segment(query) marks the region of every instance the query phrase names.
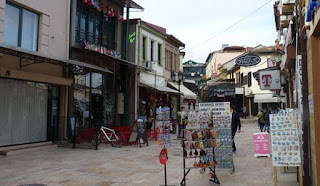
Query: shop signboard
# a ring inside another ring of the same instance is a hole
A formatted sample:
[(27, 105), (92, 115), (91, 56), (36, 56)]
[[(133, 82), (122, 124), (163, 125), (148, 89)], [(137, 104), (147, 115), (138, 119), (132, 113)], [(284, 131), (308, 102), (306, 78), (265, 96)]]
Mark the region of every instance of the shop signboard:
[(270, 117), (271, 136), (272, 152), (273, 166), (301, 166), (301, 146), (298, 134), (298, 124), (296, 118), (296, 111), (291, 109), (292, 110), (283, 110), (276, 114), (271, 114)]
[(246, 55), (240, 56), (240, 57), (236, 59), (236, 64), (243, 67), (247, 67), (256, 65), (260, 63), (261, 62), (261, 58), (257, 55), (252, 54), (248, 54)]
[(270, 147), (269, 138), (269, 134), (264, 132), (265, 133), (254, 133), (253, 136), (254, 153), (254, 157), (263, 156), (271, 157), (270, 156)]
[(281, 90), (281, 84), (280, 71), (278, 70), (271, 70), (269, 71), (262, 71), (259, 73), (260, 87), (261, 90)]
[(212, 111), (213, 115), (229, 115), (230, 113), (230, 102), (208, 102), (206, 103), (199, 103), (199, 110), (202, 111)]

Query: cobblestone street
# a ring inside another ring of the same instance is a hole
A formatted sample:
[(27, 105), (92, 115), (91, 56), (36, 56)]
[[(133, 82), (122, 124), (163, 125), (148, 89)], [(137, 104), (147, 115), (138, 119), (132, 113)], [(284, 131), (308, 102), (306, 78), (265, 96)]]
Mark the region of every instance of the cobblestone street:
[[(151, 186), (164, 184), (164, 175), (163, 166), (159, 164), (158, 156), (160, 149), (155, 142), (151, 142), (149, 147), (130, 146), (119, 148), (114, 148), (109, 145), (100, 145), (99, 151), (82, 149), (54, 148), (48, 150), (23, 154), (0, 158), (0, 185), (42, 184), (49, 185), (100, 185), (125, 186), (134, 185), (139, 186), (144, 185)], [(236, 139), (237, 151), (234, 156), (236, 171), (234, 174), (230, 174), (228, 170), (218, 170), (217, 175), (222, 185), (230, 186), (235, 185), (273, 185), (273, 174), (271, 158), (264, 157), (256, 158), (253, 157), (252, 133), (257, 131), (256, 125), (252, 123), (245, 123), (248, 121), (243, 121), (242, 133), (236, 135)], [(167, 166), (168, 184), (178, 186), (183, 176), (182, 163), (182, 153), (179, 140), (173, 140), (173, 146), (168, 150), (169, 158)], [(215, 185), (208, 182), (209, 176), (208, 171), (202, 174), (197, 170), (192, 170), (187, 178), (187, 185)], [(279, 185), (288, 185), (292, 186), (297, 185), (295, 173), (280, 173), (279, 169)]]

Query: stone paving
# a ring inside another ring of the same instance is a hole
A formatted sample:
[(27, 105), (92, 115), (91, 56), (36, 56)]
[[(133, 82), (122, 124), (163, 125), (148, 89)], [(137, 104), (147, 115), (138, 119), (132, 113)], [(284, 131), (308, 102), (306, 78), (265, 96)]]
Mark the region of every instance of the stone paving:
[[(149, 147), (130, 146), (119, 148), (114, 148), (109, 145), (101, 145), (98, 151), (87, 149), (53, 148), (48, 150), (29, 153), (6, 157), (0, 157), (0, 185), (44, 184), (47, 185), (92, 185), (115, 186), (145, 186), (164, 185), (164, 172), (163, 165), (159, 164), (158, 157), (160, 149), (155, 142), (150, 142)], [(236, 172), (230, 175), (229, 170), (217, 170), (217, 174), (222, 186), (263, 185), (273, 185), (273, 175), (272, 162), (271, 158), (264, 157), (254, 158), (253, 156), (252, 133), (258, 131), (255, 124), (243, 121), (242, 133), (236, 135), (236, 139), (237, 151), (234, 156)], [(182, 162), (182, 151), (179, 140), (173, 140), (173, 146), (168, 149), (169, 155), (169, 160), (167, 165), (168, 185), (178, 185), (183, 177)], [(209, 182), (209, 170), (201, 174), (199, 170), (191, 170), (187, 178), (187, 185), (216, 185)], [(295, 173), (278, 173), (279, 185), (288, 185), (292, 186), (297, 185)]]

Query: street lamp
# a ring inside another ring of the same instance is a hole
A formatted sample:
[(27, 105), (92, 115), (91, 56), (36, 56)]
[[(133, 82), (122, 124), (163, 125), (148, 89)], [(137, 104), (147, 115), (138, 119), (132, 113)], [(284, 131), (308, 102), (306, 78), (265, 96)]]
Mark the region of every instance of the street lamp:
[(179, 112), (181, 112), (181, 95), (180, 86), (182, 81), (185, 80), (185, 76), (183, 72), (179, 72), (178, 74), (178, 78), (179, 90)]
[(171, 71), (171, 78), (173, 81), (174, 83), (176, 80), (176, 73), (173, 71)]

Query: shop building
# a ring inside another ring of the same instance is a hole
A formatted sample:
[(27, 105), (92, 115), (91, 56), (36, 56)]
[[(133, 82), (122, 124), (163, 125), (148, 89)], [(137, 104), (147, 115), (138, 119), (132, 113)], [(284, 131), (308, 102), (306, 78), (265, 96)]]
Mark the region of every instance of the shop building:
[(48, 141), (56, 142), (61, 136), (59, 131), (63, 131), (62, 124), (66, 123), (67, 113), (67, 88), (73, 84), (73, 79), (68, 76), (69, 72), (68, 68), (70, 64), (75, 64), (82, 65), (82, 62), (72, 61), (68, 60), (68, 11), (69, 3), (66, 1), (55, 2), (47, 0), (36, 3), (29, 1), (10, 1), (0, 0), (0, 9), (1, 13), (0, 18), (0, 51), (1, 55), (0, 60), (0, 102), (1, 118), (0, 125), (1, 129), (0, 134), (0, 146), (6, 146)]
[(225, 63), (235, 58), (236, 57), (241, 55), (246, 52), (246, 49), (243, 47), (239, 46), (235, 46), (223, 45), (221, 49), (217, 51), (210, 53), (207, 58), (206, 63), (207, 64), (206, 69), (206, 78), (209, 79), (214, 79), (219, 73), (218, 69)]
[(209, 80), (207, 84), (208, 88), (209, 86), (208, 93), (208, 100), (213, 101), (228, 101), (233, 105), (234, 105), (236, 110), (240, 112), (244, 104), (244, 90), (242, 86), (241, 88), (240, 81), (240, 66), (236, 64), (236, 57), (220, 66), (218, 75), (214, 80)]
[(299, 20), (301, 24), (299, 25), (300, 31), (299, 37), (302, 44), (297, 47), (302, 51), (297, 53), (302, 55), (297, 58), (296, 65), (299, 70), (296, 75), (303, 85), (297, 84), (298, 89), (297, 90), (299, 95), (297, 99), (298, 103), (298, 109), (302, 110), (302, 119), (303, 141), (304, 145), (303, 149), (304, 153), (304, 173), (310, 177), (310, 183), (308, 177), (304, 178), (306, 179), (305, 183), (309, 183), (313, 185), (320, 185), (320, 150), (319, 146), (320, 140), (320, 128), (317, 122), (320, 118), (320, 96), (320, 86), (317, 81), (318, 77), (318, 71), (320, 68), (319, 64), (320, 56), (319, 58), (320, 34), (320, 1), (300, 1), (299, 11)]
[(130, 52), (126, 50), (126, 45), (130, 40), (126, 37), (127, 31), (123, 16), (124, 8), (133, 9), (144, 9), (133, 1), (122, 1), (105, 0), (93, 5), (88, 1), (73, 0), (71, 6), (70, 53), (70, 59), (82, 61), (88, 64), (98, 66), (103, 69), (108, 69), (108, 72), (94, 70), (77, 66), (73, 66), (73, 75), (75, 82), (70, 91), (71, 91), (69, 104), (73, 106), (69, 110), (71, 116), (77, 118), (77, 126), (81, 129), (90, 129), (100, 125), (117, 126), (127, 126), (132, 125), (137, 118), (137, 104), (133, 101), (137, 96), (136, 80), (137, 82), (136, 72), (139, 67), (135, 62), (128, 59)]
[(254, 74), (260, 70), (271, 67), (275, 65), (281, 61), (283, 51), (282, 46), (279, 45), (266, 47), (266, 46), (259, 45), (243, 55), (252, 54), (260, 58), (260, 62), (252, 66), (240, 66), (240, 79), (241, 85), (244, 89), (244, 105), (249, 109), (249, 115), (256, 116), (259, 110), (264, 109), (276, 109), (283, 108), (286, 102), (286, 100), (282, 93), (280, 96), (280, 91), (261, 90), (258, 81), (254, 78)]
[[(138, 116), (141, 117), (147, 118), (148, 124), (148, 128), (152, 127), (152, 122), (155, 121), (155, 108), (158, 106), (171, 106), (171, 95), (178, 95), (178, 91), (167, 87), (167, 81), (165, 65), (166, 65), (166, 40), (167, 38), (166, 29), (139, 19), (132, 19), (130, 22), (130, 35), (134, 35), (134, 39), (130, 43), (129, 48), (130, 56), (130, 60), (135, 62), (139, 65), (148, 70), (137, 70), (137, 99), (135, 100), (137, 104)], [(173, 65), (173, 68), (179, 68), (179, 65)]]

